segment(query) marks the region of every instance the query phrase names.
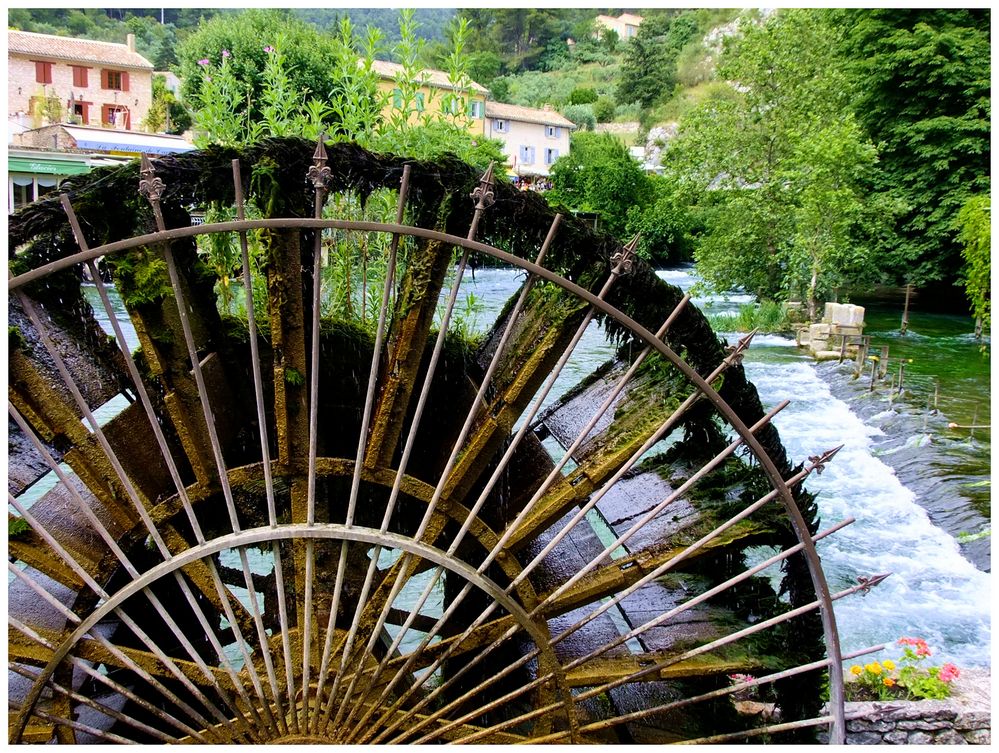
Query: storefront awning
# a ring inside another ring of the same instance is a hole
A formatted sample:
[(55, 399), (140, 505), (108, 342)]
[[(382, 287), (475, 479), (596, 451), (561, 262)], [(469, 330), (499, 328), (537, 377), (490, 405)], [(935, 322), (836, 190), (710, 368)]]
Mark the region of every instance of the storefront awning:
[(60, 159), (26, 158), (9, 157), (8, 162), (8, 172), (16, 172), (38, 174), (73, 175), (89, 172), (91, 168), (86, 159), (75, 161)]
[(138, 155), (143, 154), (171, 154), (193, 150), (195, 147), (179, 137), (174, 136), (108, 129), (73, 127), (65, 127), (65, 131), (73, 138), (78, 149)]

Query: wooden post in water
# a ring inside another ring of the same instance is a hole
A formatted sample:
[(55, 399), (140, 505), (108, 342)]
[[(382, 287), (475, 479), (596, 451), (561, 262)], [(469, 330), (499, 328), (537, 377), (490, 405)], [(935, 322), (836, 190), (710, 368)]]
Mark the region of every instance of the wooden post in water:
[(839, 363), (843, 362), (845, 356), (847, 344), (847, 338), (846, 334), (841, 334), (841, 344), (839, 358)]
[(874, 392), (875, 383), (877, 375), (877, 364), (872, 361), (871, 366), (871, 372), (870, 391)]
[(858, 378), (862, 376), (869, 348), (869, 338), (865, 337), (858, 349), (855, 366), (855, 376)]
[(898, 388), (900, 394), (903, 388), (904, 372), (905, 365), (904, 361), (901, 361), (899, 367), (898, 384)]
[(938, 411), (939, 384), (939, 382), (935, 382), (935, 386), (933, 398), (933, 412), (935, 415)]
[(889, 346), (886, 345), (881, 347), (879, 375), (882, 380), (888, 374), (889, 353)]
[(905, 336), (909, 321), (908, 316), (911, 292), (912, 287), (911, 284), (907, 284), (905, 290), (905, 301), (901, 324), (901, 335)]

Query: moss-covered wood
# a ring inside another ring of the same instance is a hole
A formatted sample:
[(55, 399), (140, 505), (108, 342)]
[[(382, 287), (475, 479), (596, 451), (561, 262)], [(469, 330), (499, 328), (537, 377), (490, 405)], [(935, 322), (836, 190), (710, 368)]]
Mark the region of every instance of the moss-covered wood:
[[(348, 462), (356, 450), (372, 336), (355, 322), (323, 322), (319, 363), (309, 363), (312, 234), (281, 229), (262, 233), (270, 321), (259, 336), (269, 437), (275, 457), (279, 522), (306, 520), (309, 392), (311, 370), (319, 368), (317, 520), (342, 521), (349, 492), (348, 466), (331, 475), (328, 464)], [(156, 248), (121, 254), (109, 265), (140, 336), (143, 377), (179, 455), (183, 479), (208, 537), (227, 532), (228, 520), (177, 310)], [(580, 323), (586, 306), (546, 283), (533, 290), (458, 464), (445, 483), (441, 506), (423, 540), (445, 546), (482, 488), (517, 421)], [(391, 478), (433, 346), (434, 317), (453, 249), (435, 242), (417, 242), (408, 250), (380, 373), (355, 524), (378, 528), (388, 495), (381, 477)], [(213, 273), (201, 264), (190, 241), (172, 247), (210, 399), (223, 450), (230, 477), (244, 528), (266, 524), (246, 324), (217, 313)], [(578, 465), (545, 495), (488, 574), (502, 585), (538, 550), (543, 532), (592, 497), (692, 392), (676, 370), (654, 355), (573, 458)], [(639, 581), (769, 488), (759, 470), (733, 458), (655, 517), (618, 560), (607, 560), (546, 607), (544, 619), (562, 620)], [(267, 216), (311, 217), (313, 190), (303, 179), (315, 145), (279, 138), (237, 151), (217, 148), (156, 160), (156, 174), (166, 182), (163, 204), (169, 227), (187, 224), (187, 208), (232, 202), (231, 159), (241, 158), (246, 196)], [(412, 535), (454, 442), (505, 320), (503, 316), (478, 353), (450, 335), (429, 398), (391, 531)], [(12, 336), (12, 401), (103, 501), (121, 503), (122, 491), (68, 402), (32, 360), (30, 339)], [(682, 565), (638, 592), (656, 605), (679, 602), (724, 580), (746, 565), (741, 552), (754, 545), (790, 546), (798, 541), (776, 504), (691, 553)], [(150, 230), (149, 208), (133, 198), (137, 172), (129, 167), (71, 179), (65, 184), (92, 247)], [(675, 665), (656, 677), (693, 688), (717, 687), (726, 671), (803, 662), (821, 654), (817, 615), (738, 649)], [(697, 610), (681, 628), (659, 627), (647, 637), (648, 656), (670, 656), (759, 619), (784, 607), (768, 584), (760, 581), (729, 592), (718, 605)], [(407, 222), (465, 236), (472, 215), (467, 197), (479, 174), (467, 165), (446, 160), (436, 164), (413, 164)], [(457, 554), (470, 563), (480, 562), (498, 530), (526, 504), (552, 465), (534, 434), (528, 436)], [(724, 446), (710, 403), (700, 401), (667, 436), (671, 450), (631, 471), (624, 482), (658, 479), (657, 493), (669, 494)], [(129, 435), (147, 430), (145, 414), (134, 405), (107, 429), (156, 520), (165, 523), (170, 550), (181, 551), (193, 542), (167, 473), (139, 447), (126, 447)], [(554, 215), (541, 197), (498, 184), (496, 204), (483, 216), (479, 237), (522, 258), (534, 258)], [(10, 238), (15, 270), (27, 269), (75, 251), (60, 206), (46, 199), (12, 217)], [(547, 255), (546, 266), (593, 291), (606, 277), (618, 243), (569, 217)], [(405, 160), (339, 144), (328, 148), (334, 191), (349, 189), (364, 197), (374, 190), (397, 187)], [(608, 301), (653, 331), (682, 297), (639, 261), (632, 274), (617, 281)], [(672, 325), (666, 341), (701, 375), (716, 369), (726, 354), (702, 315), (689, 305)], [(739, 365), (729, 367), (719, 390), (744, 423), (753, 425), (764, 413), (756, 393)], [(353, 546), (334, 653), (340, 650), (367, 561), (365, 547)], [(609, 656), (582, 666), (570, 681), (581, 688), (620, 677), (635, 665), (630, 657)], [(662, 499), (635, 497), (634, 509), (619, 510), (611, 497), (597, 508), (612, 536), (619, 536)], [(370, 604), (358, 614), (360, 642), (367, 640), (400, 566), (376, 571)], [(331, 573), (340, 548), (316, 546), (318, 581), (315, 609), (322, 628), (330, 611)], [(43, 553), (30, 535), (12, 543), (12, 553), (79, 589), (75, 576)], [(31, 291), (46, 305), (61, 299), (80, 310), (76, 272), (70, 269)], [(444, 670), (448, 676), (512, 623), (499, 615), (478, 629)], [(817, 703), (813, 679), (787, 682), (780, 701), (792, 717), (812, 714)], [(803, 558), (789, 560), (783, 584), (792, 607), (814, 599)], [(418, 664), (426, 667), (476, 615), (482, 604), (470, 599)], [(597, 379), (616, 379), (638, 348), (622, 325), (599, 315), (608, 334), (620, 343), (622, 363)], [(756, 434), (782, 474), (793, 472), (775, 430), (769, 425)], [(187, 572), (216, 618), (222, 610), (203, 564)], [(556, 580), (547, 559), (520, 595), (528, 609), (539, 602), (531, 585)], [(300, 546), (294, 554), (293, 596), (302, 595), (304, 568)], [(130, 552), (143, 545), (135, 515), (124, 520)], [(808, 494), (795, 490), (809, 526), (815, 528), (815, 509)], [(275, 609), (272, 576), (260, 583), (271, 620)], [(159, 675), (166, 670), (135, 645), (128, 649)], [(579, 635), (559, 650), (583, 652), (593, 636)], [(512, 642), (493, 657), (507, 663), (520, 649)], [(614, 692), (607, 699), (619, 710), (627, 706), (627, 693)], [(119, 361), (108, 371), (117, 390), (124, 372)], [(245, 609), (239, 607), (244, 636), (255, 634)], [(464, 584), (448, 577), (445, 597), (452, 598)], [(618, 740), (645, 732), (629, 726)], [(115, 354), (102, 352), (96, 360), (111, 363)], [(304, 623), (300, 606), (293, 631)]]

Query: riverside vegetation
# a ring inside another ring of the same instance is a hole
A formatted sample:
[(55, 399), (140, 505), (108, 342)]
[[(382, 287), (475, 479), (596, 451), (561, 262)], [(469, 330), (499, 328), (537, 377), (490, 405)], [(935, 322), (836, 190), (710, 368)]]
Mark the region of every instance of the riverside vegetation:
[[(8, 23), (27, 30), (108, 38), (136, 32), (139, 49), (160, 67), (176, 69), (201, 142), (247, 142), (268, 135), (327, 133), (334, 140), (355, 140), (370, 148), (429, 157), (448, 152), (480, 165), (500, 155), (496, 142), (469, 139), (458, 123), (412, 112), (421, 69), (432, 66), (488, 87), (497, 100), (537, 107), (549, 103), (579, 124), (570, 152), (553, 165), (551, 202), (594, 214), (619, 238), (642, 232), (640, 253), (659, 266), (693, 259), (706, 287), (719, 291), (741, 288), (766, 302), (803, 301), (811, 318), (835, 292), (890, 284), (965, 290), (970, 311), (986, 330), (990, 324), (989, 147), (990, 11), (985, 9), (885, 10), (784, 9), (768, 13), (714, 9), (651, 9), (631, 41), (595, 26), (596, 9), (496, 9), (405, 11), (399, 23), (387, 11), (167, 10), (124, 11), (14, 9)], [(647, 175), (630, 159), (625, 142), (590, 130), (609, 121), (640, 121), (639, 142), (652, 127), (667, 123), (670, 137), (660, 139), (662, 175)], [(385, 118), (368, 63), (374, 57), (394, 59), (406, 68), (398, 83), (406, 101)], [(158, 124), (169, 106), (171, 123), (184, 122), (176, 102), (156, 108)]]

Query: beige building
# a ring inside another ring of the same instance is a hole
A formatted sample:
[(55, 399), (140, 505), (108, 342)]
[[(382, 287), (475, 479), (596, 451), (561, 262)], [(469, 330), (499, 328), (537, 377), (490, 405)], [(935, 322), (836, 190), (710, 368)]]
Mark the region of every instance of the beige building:
[(569, 137), (574, 124), (547, 105), (543, 110), (489, 101), (485, 105), (485, 136), (503, 141), (504, 151), (508, 159), (507, 168), (510, 175), (544, 177), (548, 176), (551, 165), (558, 157), (569, 153)]
[(152, 64), (135, 51), (135, 37), (129, 33), (126, 44), (120, 44), (8, 30), (8, 118), (28, 122), (35, 127), (61, 122), (137, 131), (146, 117), (152, 101)]
[(621, 40), (625, 40), (630, 39), (636, 35), (639, 27), (643, 21), (643, 17), (629, 13), (625, 13), (617, 17), (605, 15), (598, 15), (595, 20), (596, 26), (615, 31)]
[[(431, 115), (439, 115), (446, 100), (445, 95), (452, 92), (463, 100), (468, 118), (468, 131), (473, 135), (482, 135), (484, 131), (484, 116), (485, 100), (488, 90), (471, 80), (466, 87), (460, 88), (453, 86), (446, 72), (434, 69), (421, 70), (422, 84), (416, 93), (416, 101), (411, 105), (416, 109), (411, 118), (416, 118), (425, 112)], [(398, 77), (404, 75), (403, 65), (387, 61), (375, 60), (372, 67), (379, 77), (379, 89), (387, 95), (384, 115), (389, 115), (394, 108), (401, 106), (400, 91), (396, 83)]]

